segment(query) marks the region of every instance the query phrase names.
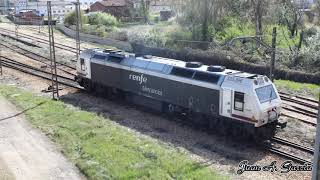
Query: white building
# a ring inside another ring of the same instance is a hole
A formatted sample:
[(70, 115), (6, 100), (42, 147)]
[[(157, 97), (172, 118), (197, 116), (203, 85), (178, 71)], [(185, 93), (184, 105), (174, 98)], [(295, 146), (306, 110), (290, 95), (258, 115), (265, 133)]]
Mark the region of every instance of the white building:
[[(15, 5), (16, 13), (19, 13), (19, 11), (27, 9), (35, 9), (38, 13), (40, 15), (47, 16), (47, 1), (41, 1), (35, 2), (36, 1), (28, 2), (27, 1), (27, 0), (16, 0)], [(72, 3), (77, 1), (65, 0), (67, 1), (61, 0), (59, 1), (51, 1), (51, 3), (52, 15), (56, 17), (64, 16), (66, 14), (74, 10), (75, 10), (75, 5)], [(85, 10), (89, 9), (90, 5), (97, 1), (98, 0), (79, 0), (81, 9)]]

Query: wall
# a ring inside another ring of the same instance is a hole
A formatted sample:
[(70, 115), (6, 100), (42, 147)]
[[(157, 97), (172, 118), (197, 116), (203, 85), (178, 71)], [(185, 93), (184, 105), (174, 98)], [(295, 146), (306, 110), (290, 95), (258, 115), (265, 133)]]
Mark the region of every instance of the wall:
[[(130, 43), (122, 41), (114, 40), (115, 39), (97, 37), (97, 36), (80, 33), (80, 37), (81, 41), (91, 42), (94, 43), (98, 43), (104, 45), (112, 46), (125, 51), (131, 52), (132, 50)], [(76, 34), (75, 31), (72, 30), (66, 27), (62, 24), (58, 24), (57, 23), (56, 28), (68, 36), (75, 38)]]

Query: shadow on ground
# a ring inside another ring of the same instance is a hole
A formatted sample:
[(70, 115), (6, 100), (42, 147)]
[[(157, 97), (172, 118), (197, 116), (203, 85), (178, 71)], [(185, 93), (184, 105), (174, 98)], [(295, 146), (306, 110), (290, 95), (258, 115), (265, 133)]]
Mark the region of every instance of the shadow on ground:
[(214, 134), (215, 133), (209, 134), (186, 125), (180, 121), (175, 120), (171, 120), (158, 112), (153, 112), (144, 108), (133, 105), (123, 101), (111, 101), (107, 99), (88, 94), (84, 92), (78, 92), (76, 93), (68, 94), (61, 97), (61, 100), (66, 103), (78, 107), (82, 110), (90, 112), (94, 112), (119, 124), (134, 130), (140, 133), (157, 139), (160, 141), (167, 143), (176, 148), (181, 147), (186, 149), (192, 153), (204, 158), (207, 165), (216, 164), (237, 167), (240, 161), (245, 160), (249, 160), (250, 163), (254, 163), (264, 158), (265, 157), (265, 153), (257, 148), (255, 145), (245, 141), (240, 142), (235, 140), (231, 137), (224, 137)]

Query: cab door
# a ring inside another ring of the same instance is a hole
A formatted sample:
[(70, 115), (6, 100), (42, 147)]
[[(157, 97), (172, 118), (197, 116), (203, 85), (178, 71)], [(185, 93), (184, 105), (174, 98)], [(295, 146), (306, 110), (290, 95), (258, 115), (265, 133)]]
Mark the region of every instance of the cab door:
[(232, 113), (232, 104), (233, 90), (231, 89), (224, 88), (222, 92), (221, 107), (221, 115), (228, 117), (231, 117)]

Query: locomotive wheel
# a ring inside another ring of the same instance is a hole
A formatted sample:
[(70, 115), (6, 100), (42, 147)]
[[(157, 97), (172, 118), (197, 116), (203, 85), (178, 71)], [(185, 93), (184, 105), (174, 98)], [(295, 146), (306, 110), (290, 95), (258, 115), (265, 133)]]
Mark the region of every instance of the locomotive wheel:
[(92, 86), (92, 83), (86, 80), (83, 80), (83, 87), (89, 92), (93, 92), (94, 90)]
[(257, 129), (256, 130), (256, 131), (254, 135), (254, 141), (256, 142), (260, 142), (270, 139), (275, 136), (276, 132), (276, 129), (277, 123), (275, 122), (269, 124), (264, 126), (265, 127), (261, 127)]

